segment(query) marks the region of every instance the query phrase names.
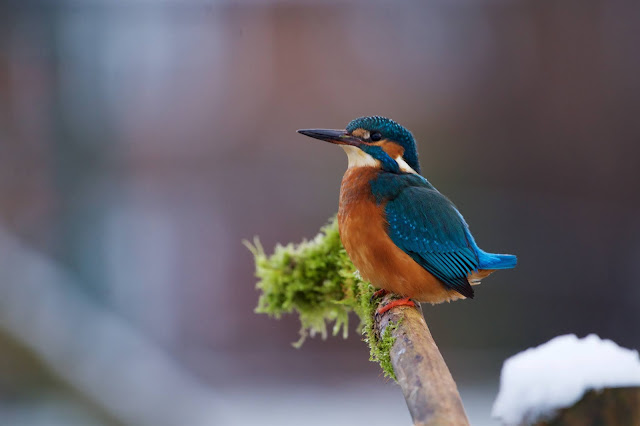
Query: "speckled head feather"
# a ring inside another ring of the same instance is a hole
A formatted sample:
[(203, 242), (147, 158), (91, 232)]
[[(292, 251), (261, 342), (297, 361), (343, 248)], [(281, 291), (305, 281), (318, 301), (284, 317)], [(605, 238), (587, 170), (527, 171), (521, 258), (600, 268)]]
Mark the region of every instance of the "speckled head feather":
[(386, 139), (397, 143), (404, 148), (404, 153), (403, 158), (412, 169), (420, 174), (420, 168), (415, 140), (411, 132), (396, 122), (388, 118), (380, 116), (367, 116), (358, 118), (353, 120), (347, 125), (346, 130), (351, 132), (359, 128), (372, 132), (379, 132)]

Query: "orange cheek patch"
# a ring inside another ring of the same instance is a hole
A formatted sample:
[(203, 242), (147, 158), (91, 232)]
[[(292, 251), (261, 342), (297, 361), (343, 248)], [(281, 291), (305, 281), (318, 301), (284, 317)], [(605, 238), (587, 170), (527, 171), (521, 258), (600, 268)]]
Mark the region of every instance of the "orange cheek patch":
[(402, 156), (404, 153), (404, 148), (396, 143), (394, 142), (390, 142), (385, 140), (380, 143), (380, 145), (385, 152), (392, 158), (395, 159)]

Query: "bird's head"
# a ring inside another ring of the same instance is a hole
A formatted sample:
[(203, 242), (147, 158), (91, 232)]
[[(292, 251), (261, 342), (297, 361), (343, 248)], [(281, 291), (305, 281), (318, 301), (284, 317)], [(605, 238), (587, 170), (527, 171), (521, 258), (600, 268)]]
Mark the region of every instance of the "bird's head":
[(415, 141), (412, 134), (402, 126), (390, 119), (378, 116), (359, 117), (350, 122), (344, 130), (318, 129), (309, 129), (297, 130), (303, 135), (340, 145), (341, 145), (349, 157), (349, 167), (369, 166), (379, 167), (387, 171), (398, 173), (420, 173), (420, 169)]

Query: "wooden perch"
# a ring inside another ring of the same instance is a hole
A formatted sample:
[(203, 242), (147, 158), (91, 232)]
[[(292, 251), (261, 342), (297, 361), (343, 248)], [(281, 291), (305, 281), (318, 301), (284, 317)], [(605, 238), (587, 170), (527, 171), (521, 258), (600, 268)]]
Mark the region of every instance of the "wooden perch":
[(585, 426), (608, 425), (640, 425), (640, 387), (629, 387), (627, 388), (609, 388), (599, 391), (593, 390), (588, 392), (576, 403), (571, 407), (560, 410), (550, 419), (535, 423), (535, 426)]
[[(419, 308), (400, 306), (391, 309), (382, 315), (376, 317), (375, 326), (377, 335), (382, 336), (387, 327), (392, 323), (399, 323), (398, 327), (391, 331), (395, 341), (390, 352), (391, 360), (398, 382), (402, 390), (415, 426), (440, 425), (469, 425), (457, 387), (436, 345)], [(388, 294), (382, 298), (380, 305), (384, 306), (392, 300), (393, 295)]]

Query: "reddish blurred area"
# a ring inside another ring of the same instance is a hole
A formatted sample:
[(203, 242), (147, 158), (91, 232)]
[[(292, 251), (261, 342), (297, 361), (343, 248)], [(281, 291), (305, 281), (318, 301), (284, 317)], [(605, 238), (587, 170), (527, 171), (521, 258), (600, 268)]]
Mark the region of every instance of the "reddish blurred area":
[[(37, 256), (70, 276), (69, 292), (80, 292), (162, 350), (180, 369), (214, 390), (241, 383), (321, 383), (334, 388), (371, 377), (384, 387), (355, 330), (349, 340), (308, 341), (302, 350), (291, 349), (298, 327), (293, 317), (277, 321), (252, 313), (257, 300), (252, 258), (240, 241), (258, 236), (265, 247), (311, 237), (337, 209), (338, 186), (347, 163), (341, 150), (296, 135), (297, 128), (321, 127), (338, 128), (357, 116), (378, 114), (391, 117), (412, 130), (418, 141), (423, 174), (459, 206), (481, 246), (488, 250), (518, 254), (519, 268), (490, 277), (478, 290), (476, 300), (423, 308), (429, 323), (459, 383), (497, 385), (500, 362), (507, 355), (563, 333), (596, 333), (628, 347), (639, 348), (640, 296), (636, 267), (640, 260), (640, 119), (639, 3), (630, 1), (433, 1), (421, 3), (278, 1), (205, 2), (79, 1), (29, 1), (0, 3), (0, 227)], [(6, 371), (24, 363), (22, 329), (17, 326), (0, 335), (0, 350), (7, 355)], [(0, 395), (15, 396), (40, 389), (27, 373), (0, 381)], [(9, 294), (26, 272), (8, 263), (0, 274), (0, 293)], [(37, 311), (37, 293), (20, 310)], [(115, 415), (113, 421), (127, 423), (129, 418)], [(7, 309), (0, 304), (0, 316), (8, 318)], [(48, 358), (32, 348), (34, 358)]]

